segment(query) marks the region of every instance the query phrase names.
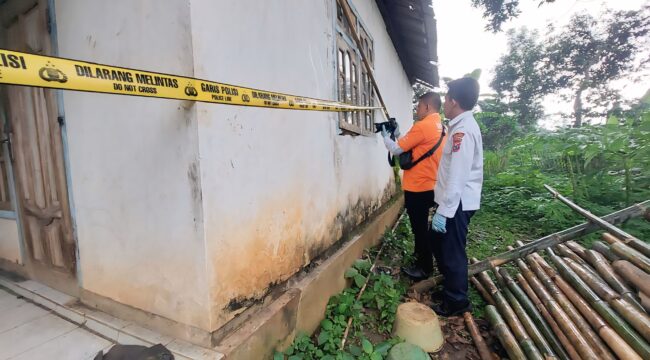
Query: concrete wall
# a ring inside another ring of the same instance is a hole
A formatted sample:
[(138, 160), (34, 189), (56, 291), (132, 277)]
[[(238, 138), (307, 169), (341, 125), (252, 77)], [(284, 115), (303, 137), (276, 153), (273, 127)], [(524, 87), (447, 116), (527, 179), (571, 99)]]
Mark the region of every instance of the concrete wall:
[[(392, 171), (386, 162), (386, 154), (379, 136), (361, 137), (339, 136), (337, 114), (275, 110), (197, 104), (199, 143), (211, 305), (211, 328), (215, 330), (251, 301), (263, 296), (269, 285), (286, 279), (340, 238), (342, 234), (364, 219), (394, 192)], [(301, 1), (223, 2), (192, 0), (191, 7), (194, 62), (197, 77), (288, 93), (328, 99), (336, 99), (335, 50), (335, 0)], [(375, 43), (377, 77), (391, 112), (408, 126), (411, 118), (411, 89), (377, 8), (372, 0), (354, 2)]]
[[(395, 191), (391, 168), (386, 164), (386, 153), (380, 138), (339, 136), (337, 114), (236, 107), (165, 100), (71, 92), (64, 92), (72, 188), (79, 249), (79, 282), (84, 289), (119, 302), (209, 331), (217, 329), (255, 299), (262, 297), (270, 285), (287, 279), (380, 207)], [(200, 0), (154, 1), (55, 0), (60, 56), (147, 70), (166, 72), (324, 99), (336, 99), (335, 50), (335, 0), (220, 1)], [(404, 132), (411, 122), (411, 88), (373, 0), (357, 0), (354, 4), (375, 43), (375, 73), (391, 114), (401, 120)]]
[(17, 224), (16, 220), (0, 218), (0, 258), (13, 263), (22, 264), (22, 260), (20, 250), (19, 236)]
[[(208, 301), (202, 215), (196, 118), (194, 104), (178, 101), (72, 92), (64, 92), (64, 104), (68, 134), (72, 189), (76, 211), (74, 215), (78, 231), (80, 283), (84, 289), (126, 304), (187, 324), (207, 328), (208, 320), (206, 316)], [(60, 55), (121, 66), (193, 76), (192, 49), (189, 1), (121, 0), (116, 1), (60, 0), (55, 3)]]

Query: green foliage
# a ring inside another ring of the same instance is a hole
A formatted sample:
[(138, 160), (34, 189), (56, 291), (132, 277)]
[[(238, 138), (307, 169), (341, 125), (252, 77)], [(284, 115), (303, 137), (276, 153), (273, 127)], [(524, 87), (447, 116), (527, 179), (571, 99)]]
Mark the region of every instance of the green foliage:
[(514, 116), (506, 114), (507, 110), (503, 108), (503, 104), (495, 100), (479, 101), (480, 112), (475, 113), (475, 117), (481, 129), (484, 149), (489, 150), (497, 150), (501, 149), (510, 143), (513, 139), (521, 134), (521, 127)]
[(398, 262), (405, 265), (412, 264), (414, 260), (414, 237), (408, 217), (404, 216), (402, 220), (398, 225), (394, 233), (387, 231), (384, 235), (383, 239), (384, 249), (382, 260), (390, 262)]
[(511, 116), (523, 127), (532, 128), (544, 114), (541, 102), (542, 97), (549, 93), (554, 85), (546, 71), (542, 71), (540, 67), (545, 55), (545, 50), (537, 32), (523, 28), (517, 31), (512, 30), (507, 33), (508, 39), (508, 50), (499, 60), (495, 69), (495, 75), (490, 85), (497, 93), (504, 109), (493, 110), (485, 109), (485, 103), (481, 105), (482, 111), (492, 111)]
[(406, 285), (397, 282), (390, 276), (385, 274), (373, 275), (373, 285), (368, 287), (362, 296), (361, 299), (365, 308), (377, 310), (377, 330), (381, 333), (390, 333), (395, 319), (396, 311), (402, 297), (406, 291)]
[[(574, 107), (575, 127), (581, 126), (583, 117), (602, 117), (611, 106), (619, 100), (618, 92), (608, 86), (610, 82), (632, 73), (640, 71), (647, 63), (644, 58), (637, 61), (650, 34), (650, 17), (647, 16), (650, 6), (646, 5), (640, 9), (632, 11), (606, 11), (595, 18), (587, 14), (580, 14), (573, 16), (568, 24), (558, 32), (547, 38), (545, 46), (546, 55), (542, 61), (543, 71), (555, 84), (555, 91), (570, 91), (574, 98)], [(553, 33), (555, 29), (551, 27), (548, 33)]]
[[(406, 293), (407, 284), (375, 269), (371, 272), (372, 263), (367, 258), (357, 260), (344, 274), (345, 278), (351, 280), (351, 286), (339, 294), (331, 297), (326, 308), (325, 317), (319, 328), (312, 337), (300, 333), (291, 345), (284, 353), (278, 352), (274, 353), (274, 360), (303, 359), (307, 360), (316, 359), (345, 360), (349, 359), (378, 360), (384, 359), (392, 346), (401, 341), (390, 338), (397, 307)], [(412, 238), (408, 218), (404, 217), (394, 232), (387, 231), (384, 237), (384, 252), (388, 257), (387, 264), (401, 261), (401, 254), (412, 254), (413, 249)], [(389, 338), (388, 340), (374, 344), (364, 335), (367, 330)], [(340, 350), (340, 345), (349, 319), (353, 319), (345, 348)], [(359, 300), (356, 299), (367, 278), (368, 284), (364, 293)]]
[(490, 85), (508, 105), (508, 114), (515, 117), (523, 127), (532, 127), (543, 115), (540, 99), (549, 94), (557, 94), (565, 100), (573, 102), (574, 127), (580, 127), (586, 118), (605, 118), (608, 113), (620, 107), (620, 96), (618, 91), (609, 84), (613, 81), (639, 73), (646, 68), (648, 62), (642, 58), (643, 47), (650, 35), (650, 19), (647, 15), (650, 5), (634, 11), (605, 11), (596, 18), (587, 14), (575, 14), (568, 24), (560, 29), (549, 26), (545, 39), (540, 39), (538, 33), (529, 31), (525, 28), (508, 32), (508, 50), (499, 60), (495, 69), (495, 76)]
[[(511, 0), (507, 1), (501, 0), (472, 0), (472, 7), (483, 9), (483, 16), (488, 22), (485, 29), (496, 33), (500, 31), (503, 24), (512, 19), (517, 17), (520, 13), (519, 6), (519, 0)], [(537, 0), (540, 6), (546, 3), (551, 3), (556, 0)]]
[(562, 130), (554, 132), (539, 132), (528, 135), (511, 143), (506, 149), (496, 152), (486, 151), (485, 156), (485, 175), (482, 205), (482, 211), (510, 217), (532, 230), (525, 232), (533, 236), (550, 233), (584, 221), (566, 206), (550, 197), (543, 188), (543, 184), (549, 184), (593, 212), (602, 215), (646, 199), (650, 196), (650, 112), (636, 118), (612, 118), (609, 124)]

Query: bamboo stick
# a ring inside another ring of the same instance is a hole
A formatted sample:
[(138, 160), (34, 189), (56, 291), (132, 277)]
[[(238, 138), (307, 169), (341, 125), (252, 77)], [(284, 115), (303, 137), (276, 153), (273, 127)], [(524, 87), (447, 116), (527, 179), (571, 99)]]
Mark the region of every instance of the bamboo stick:
[(610, 247), (606, 244), (600, 241), (594, 241), (592, 244), (592, 250), (596, 251), (600, 253), (611, 262), (613, 262), (621, 259), (618, 255), (614, 254)]
[(642, 292), (639, 292), (639, 296), (642, 305), (646, 311), (646, 312), (650, 312), (650, 296), (649, 296)]
[(481, 335), (479, 330), (472, 316), (471, 312), (465, 312), (463, 315), (467, 329), (472, 337), (474, 343), (478, 351), (479, 355), (482, 360), (493, 360), (492, 354)]
[(618, 260), (620, 261), (615, 261), (612, 265), (617, 274), (618, 274), (624, 279), (638, 290), (646, 294), (650, 294), (650, 274), (645, 273), (640, 269), (629, 262), (624, 260)]
[(562, 256), (567, 257), (581, 264), (586, 264), (586, 261), (576, 253), (571, 250), (566, 244), (558, 244), (555, 248), (558, 253)]
[[(593, 250), (587, 250), (584, 254), (586, 255), (587, 261), (596, 271), (605, 282), (610, 285), (612, 289), (618, 293), (639, 309), (643, 309), (631, 288), (625, 283), (623, 279), (618, 276), (615, 271), (603, 255)], [(648, 281), (650, 282), (650, 274), (648, 275)], [(650, 283), (647, 285), (650, 289)], [(638, 270), (642, 273), (644, 272)]]
[(565, 245), (579, 256), (585, 260), (586, 261), (584, 252), (587, 250), (586, 248), (576, 242), (572, 240), (566, 242)]
[(491, 295), (487, 291), (476, 277), (477, 276), (472, 276), (471, 275), (470, 280), (479, 293), (486, 302), (487, 303), (494, 306), (495, 304), (494, 300)]
[(556, 271), (552, 268), (545, 261), (540, 264), (546, 272), (554, 281), (559, 288), (576, 307), (609, 347), (619, 358), (624, 359), (636, 360), (641, 358), (605, 321), (589, 305), (565, 280), (558, 275)]
[(495, 301), (496, 307), (505, 320), (528, 359), (543, 360), (542, 355), (527, 331), (521, 320), (502, 292), (497, 287), (486, 272), (484, 272), (479, 274), (479, 279), (487, 291), (491, 294)]
[[(502, 268), (498, 270), (498, 271), (506, 286), (519, 302), (526, 312), (537, 326), (542, 335), (559, 359), (569, 359), (568, 355), (564, 350), (560, 342), (553, 332), (549, 325), (542, 316), (535, 306), (521, 288), (514, 281), (506, 269)], [(538, 345), (543, 353), (543, 346)]]
[(551, 187), (545, 184), (544, 186), (549, 192), (576, 212), (598, 226), (612, 234), (626, 244), (644, 254), (650, 257), (650, 246), (644, 242), (628, 233), (596, 216), (587, 210), (580, 207)]
[(546, 249), (548, 254), (563, 278), (569, 282), (573, 287), (605, 320), (643, 359), (650, 359), (650, 345), (628, 324), (605, 302), (600, 299), (569, 266), (550, 249)]
[(501, 316), (499, 314), (496, 307), (491, 305), (487, 305), (486, 310), (486, 317), (494, 329), (498, 339), (512, 360), (520, 360), (518, 359), (527, 360), (521, 348), (515, 339), (512, 333)]
[[(564, 330), (558, 325), (558, 323), (533, 289), (528, 280), (522, 275), (524, 272), (530, 275), (535, 286), (543, 288), (542, 284), (535, 276), (522, 259), (516, 259), (515, 262), (521, 272), (516, 274), (516, 278), (519, 285), (535, 306), (549, 325), (555, 335), (561, 343), (563, 348), (569, 356), (571, 360), (580, 360), (581, 358), (573, 344), (566, 335)], [(512, 246), (508, 246), (509, 250), (513, 248)]]
[(499, 268), (494, 268), (492, 271), (496, 278), (500, 288), (505, 297), (524, 327), (526, 331), (537, 347), (538, 349), (545, 359), (558, 359), (554, 351), (534, 321), (528, 314), (523, 306), (508, 287), (504, 278), (500, 273)]
[(650, 273), (650, 259), (641, 253), (619, 241), (611, 236), (610, 234), (604, 233), (602, 238), (610, 244), (611, 249), (613, 253), (626, 260), (627, 260), (647, 273)]
[(543, 269), (541, 265), (544, 261), (538, 253), (528, 255), (527, 260), (533, 271), (546, 287), (546, 288), (558, 303), (571, 319), (597, 355), (601, 359), (614, 359), (608, 348), (577, 309), (555, 284)]
[(593, 276), (580, 265), (569, 259), (563, 259), (569, 266), (598, 296), (604, 300), (626, 320), (630, 324), (648, 341), (650, 341), (650, 317), (646, 314), (642, 308), (637, 308), (636, 305), (623, 298), (606, 284), (602, 279)]
[(650, 245), (640, 240), (637, 240), (641, 243), (637, 244), (636, 242), (628, 242), (621, 239), (619, 237), (608, 232), (604, 232), (601, 237), (608, 243), (611, 244), (618, 242), (622, 243), (637, 251), (647, 257), (650, 257)]
[[(531, 300), (537, 309), (542, 315), (562, 345), (562, 347), (566, 352), (571, 360), (581, 360), (580, 356), (577, 352), (571, 341), (567, 337), (560, 327), (557, 322), (549, 312), (522, 274), (519, 272), (516, 276), (518, 284), (519, 284), (526, 294)], [(516, 260), (523, 263), (521, 259)], [(559, 350), (558, 353), (562, 353)]]
[[(531, 253), (580, 237), (595, 231), (599, 228), (597, 225), (587, 222), (541, 238), (531, 242), (525, 245), (488, 258), (468, 267), (468, 276), (474, 275), (480, 272), (489, 270), (493, 267), (502, 265)], [(650, 204), (650, 199), (643, 202), (615, 212), (603, 217), (603, 220), (611, 223), (616, 224), (626, 221), (631, 218), (640, 216), (645, 214)], [(418, 282), (409, 289), (419, 292), (423, 292), (431, 288), (442, 282), (442, 276), (438, 276)]]
[[(535, 275), (522, 260), (516, 260), (519, 266), (523, 276), (537, 295), (542, 303), (555, 320), (560, 328), (582, 359), (599, 359), (590, 344), (581, 333), (571, 319), (550, 294)], [(567, 351), (570, 349), (566, 347)]]
[(597, 312), (593, 310), (585, 300), (563, 279), (552, 269), (543, 265), (544, 269), (566, 296), (587, 320), (592, 327), (615, 354), (618, 358), (626, 360), (637, 360), (642, 358), (623, 340), (624, 339), (613, 330)]
[(585, 270), (590, 272), (594, 277), (601, 277), (594, 268), (593, 268), (582, 258), (563, 244), (561, 244), (555, 247), (556, 250), (561, 256), (566, 257), (579, 264), (583, 266)]

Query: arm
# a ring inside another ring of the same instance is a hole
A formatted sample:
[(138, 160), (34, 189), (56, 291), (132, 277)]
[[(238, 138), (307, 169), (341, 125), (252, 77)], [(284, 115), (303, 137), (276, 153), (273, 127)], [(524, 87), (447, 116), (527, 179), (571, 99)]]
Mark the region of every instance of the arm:
[(384, 142), (385, 146), (390, 153), (394, 156), (398, 156), (404, 152), (404, 150), (393, 140), (388, 136), (384, 136)]

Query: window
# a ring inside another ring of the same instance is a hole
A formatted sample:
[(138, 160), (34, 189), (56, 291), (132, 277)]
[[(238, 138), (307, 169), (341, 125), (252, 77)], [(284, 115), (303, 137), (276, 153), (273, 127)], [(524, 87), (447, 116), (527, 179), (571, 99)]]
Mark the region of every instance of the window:
[[(357, 47), (351, 34), (352, 29), (347, 21), (342, 8), (337, 3), (337, 70), (338, 92), (339, 101), (350, 104), (362, 106), (375, 106), (374, 93), (371, 82), (361, 57), (362, 51), (365, 55), (373, 68), (373, 42), (357, 16), (353, 14), (353, 19), (361, 41), (362, 49)], [(340, 127), (346, 134), (372, 134), (374, 130), (374, 111), (366, 111), (362, 112), (343, 112), (339, 114)]]

